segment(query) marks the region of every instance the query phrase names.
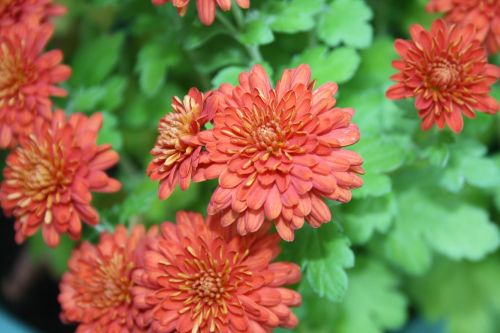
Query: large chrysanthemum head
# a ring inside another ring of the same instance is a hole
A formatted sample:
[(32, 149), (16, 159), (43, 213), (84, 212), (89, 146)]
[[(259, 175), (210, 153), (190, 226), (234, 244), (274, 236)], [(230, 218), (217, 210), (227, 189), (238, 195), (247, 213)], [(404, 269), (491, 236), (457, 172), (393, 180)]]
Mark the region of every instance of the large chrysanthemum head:
[(187, 189), (190, 184), (192, 176), (196, 171), (202, 151), (202, 147), (197, 141), (196, 136), (204, 126), (211, 118), (204, 107), (205, 100), (205, 96), (193, 87), (189, 92), (182, 100), (174, 96), (172, 107), (173, 112), (166, 114), (160, 121), (158, 127), (159, 134), (155, 145), (151, 152), (153, 159), (149, 165), (147, 172), (151, 179), (156, 180), (160, 180), (159, 197), (165, 199), (170, 196), (176, 185), (179, 185), (182, 190)]
[(125, 227), (120, 224), (112, 234), (105, 232), (101, 234), (100, 240), (97, 245), (85, 242), (73, 252), (68, 264), (68, 270), (61, 279), (59, 301), (62, 308), (61, 318), (65, 322), (78, 324), (77, 333), (106, 333), (110, 332), (129, 333), (147, 332), (136, 325), (134, 318), (138, 313), (132, 305), (132, 298), (130, 293), (132, 285), (132, 271), (142, 256), (146, 240), (154, 234), (154, 230), (146, 237), (143, 225), (135, 225), (129, 236)]
[(54, 5), (52, 0), (0, 0), (0, 29), (19, 23), (31, 26), (47, 23), (50, 18), (54, 16), (58, 16), (64, 14), (66, 10), (65, 6)]
[(219, 185), (212, 197), (208, 210), (210, 215), (221, 214), (221, 223), (226, 227), (236, 221), (239, 233), (243, 235), (257, 231), (266, 219), (275, 222), (278, 231), (283, 239), (290, 241), (294, 239), (294, 230), (302, 227), (305, 219), (315, 228), (331, 220), (330, 211), (322, 197), (347, 203), (351, 198), (351, 189), (362, 186), (362, 181), (358, 174), (363, 172), (361, 167), (362, 159), (354, 152), (342, 149), (359, 141), (359, 130), (351, 121), (354, 110), (335, 107), (336, 84), (328, 83), (315, 90), (308, 65), (302, 65), (295, 69), (285, 71), (274, 90), (264, 69), (257, 65), (248, 73), (240, 74), (240, 85), (235, 87), (225, 84), (211, 97), (211, 104), (215, 106), (214, 129), (200, 133), (200, 140), (205, 143), (208, 153), (209, 167), (200, 169), (194, 180), (219, 178)]
[(271, 332), (273, 328), (280, 327), (293, 328), (299, 322), (289, 307), (301, 305), (301, 296), (296, 292), (283, 287), (300, 281), (300, 269), (296, 264), (282, 262), (270, 263), (279, 253), (279, 236), (268, 234), (264, 229), (255, 234), (245, 237), (239, 235), (230, 228), (221, 228), (219, 221), (212, 220), (206, 223), (200, 214), (181, 212), (177, 214), (177, 224), (166, 222), (161, 227), (161, 235), (153, 242), (149, 242), (143, 265), (133, 272), (133, 280), (136, 285), (132, 289), (135, 306), (142, 312), (138, 317), (138, 322), (144, 325), (150, 325), (150, 332), (207, 333), (215, 332), (222, 333), (252, 332), (257, 333)]
[[(227, 11), (231, 9), (231, 4), (232, 0), (197, 0), (196, 4), (200, 20), (203, 24), (208, 26), (212, 24), (215, 18), (216, 11), (216, 7), (219, 6), (223, 11)], [(170, 2), (176, 7), (180, 15), (183, 16), (187, 11), (189, 4), (189, 0), (152, 0), (152, 3), (159, 6), (164, 4)], [(236, 2), (240, 7), (245, 9), (249, 8), (250, 4), (250, 0), (236, 0)]]
[(500, 0), (430, 0), (426, 8), (430, 12), (440, 12), (445, 13), (445, 21), (456, 24), (464, 27), (470, 24), (475, 27), (474, 35), (487, 49), (489, 53), (494, 54), (500, 49)]
[(62, 52), (58, 50), (43, 53), (43, 49), (54, 31), (50, 25), (44, 25), (34, 29), (30, 29), (23, 25), (16, 25), (11, 28), (4, 29), (0, 35), (0, 148), (5, 148), (13, 145), (19, 136), (28, 135), (32, 132), (35, 119), (40, 117), (49, 120), (51, 116), (51, 96), (65, 96), (66, 92), (55, 85), (69, 78), (71, 72), (70, 68), (60, 64), (62, 57)]
[(44, 240), (49, 246), (54, 247), (58, 245), (61, 233), (68, 233), (71, 238), (79, 239), (82, 227), (81, 220), (93, 226), (99, 222), (99, 215), (91, 205), (92, 192), (117, 192), (122, 185), (117, 181), (108, 177), (104, 171), (117, 163), (119, 156), (112, 150), (110, 145), (97, 145), (96, 140), (102, 121), (102, 115), (97, 113), (88, 118), (81, 114), (72, 114), (67, 122), (63, 111), (55, 111), (51, 124), (38, 118), (31, 135), (21, 138), (19, 145), (8, 156), (0, 191), (0, 201), (5, 213), (15, 217), (16, 242), (21, 243), (41, 228)]
[(399, 72), (391, 77), (397, 83), (387, 91), (387, 97), (391, 99), (399, 99), (415, 97), (415, 105), (422, 120), (422, 129), (429, 130), (435, 123), (441, 129), (447, 124), (453, 132), (459, 133), (463, 128), (463, 119), (462, 114), (470, 118), (475, 118), (475, 110), (488, 113), (496, 113), (499, 107), (497, 101), (489, 95), (492, 86), (500, 75), (500, 69), (496, 66), (488, 64), (488, 59), (485, 50), (473, 36), (473, 26), (462, 28), (456, 25), (449, 25), (442, 20), (436, 20), (429, 31), (417, 24), (410, 28), (412, 40), (408, 41), (398, 39), (395, 43), (395, 48), (402, 59), (394, 61), (393, 65)]

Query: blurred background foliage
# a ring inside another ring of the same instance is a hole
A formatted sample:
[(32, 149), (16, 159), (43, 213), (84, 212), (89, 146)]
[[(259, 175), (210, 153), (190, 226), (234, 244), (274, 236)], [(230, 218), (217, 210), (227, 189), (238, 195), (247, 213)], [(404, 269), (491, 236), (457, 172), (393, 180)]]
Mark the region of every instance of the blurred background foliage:
[[(125, 185), (117, 195), (96, 195), (93, 200), (103, 219), (96, 229), (86, 229), (84, 238), (95, 242), (100, 231), (113, 229), (116, 224), (154, 224), (173, 219), (176, 211), (183, 209), (204, 212), (216, 182), (195, 184), (185, 192), (177, 190), (166, 202), (159, 202), (156, 193), (158, 184), (149, 180), (145, 173), (159, 118), (169, 111), (172, 96), (183, 96), (192, 85), (206, 91), (215, 88), (222, 82), (237, 82), (237, 75), (257, 63), (263, 64), (275, 81), (284, 69), (306, 62), (310, 65), (318, 85), (330, 81), (339, 82), (338, 104), (356, 108), (354, 120), (361, 128), (362, 140), (353, 147), (365, 160), (365, 185), (354, 193), (353, 202), (343, 205), (330, 202), (334, 221), (318, 230), (306, 226), (296, 234), (296, 242), (283, 245), (282, 258), (301, 264), (304, 278), (298, 288), (304, 296), (303, 306), (297, 310), (301, 323), (296, 332), (375, 333), (385, 332), (494, 333), (500, 331), (500, 240), (498, 226), (500, 212), (500, 116), (479, 115), (475, 120), (466, 120), (464, 132), (458, 136), (448, 131), (420, 131), (420, 122), (411, 101), (394, 103), (384, 97), (392, 73), (391, 61), (397, 57), (393, 48), (394, 38), (407, 38), (409, 25), (417, 22), (427, 27), (436, 16), (424, 12), (425, 0), (252, 0), (250, 9), (244, 12), (235, 5), (231, 12), (218, 12), (216, 23), (206, 28), (198, 22), (193, 2), (185, 18), (180, 18), (172, 6), (155, 7), (146, 0), (61, 0), (70, 10), (66, 16), (56, 19), (57, 33), (50, 46), (62, 49), (74, 73), (66, 85), (71, 97), (56, 102), (68, 112), (104, 112), (106, 122), (98, 140), (112, 144), (122, 157), (114, 173)], [(49, 249), (35, 236), (28, 245), (32, 258), (49, 264), (56, 278), (64, 271), (73, 243), (66, 238), (56, 250)], [(497, 85), (493, 94), (499, 98), (500, 89)], [(499, 65), (499, 56), (490, 60)]]

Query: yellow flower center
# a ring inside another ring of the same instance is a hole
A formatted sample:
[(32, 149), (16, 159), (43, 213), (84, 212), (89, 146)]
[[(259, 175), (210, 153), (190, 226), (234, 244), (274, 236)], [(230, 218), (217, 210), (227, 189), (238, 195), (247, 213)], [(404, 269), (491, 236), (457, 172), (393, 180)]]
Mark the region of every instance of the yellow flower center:
[(92, 304), (93, 307), (103, 309), (115, 308), (123, 304), (131, 304), (130, 289), (132, 282), (130, 278), (130, 274), (134, 266), (132, 262), (126, 262), (124, 256), (120, 253), (115, 253), (108, 262), (104, 263), (99, 261), (99, 267), (96, 273), (88, 280), (80, 281), (82, 288), (85, 292), (81, 296), (81, 306), (85, 307), (85, 304)]
[(458, 83), (460, 79), (460, 70), (459, 66), (451, 63), (447, 60), (441, 60), (431, 66), (430, 77), (430, 84), (433, 88), (437, 89), (448, 88)]
[[(21, 54), (12, 54), (5, 43), (0, 44), (0, 107), (4, 105), (12, 105), (15, 101), (19, 94), (19, 90), (27, 81), (26, 71), (21, 58)], [(1, 3), (0, 8), (1, 10)]]

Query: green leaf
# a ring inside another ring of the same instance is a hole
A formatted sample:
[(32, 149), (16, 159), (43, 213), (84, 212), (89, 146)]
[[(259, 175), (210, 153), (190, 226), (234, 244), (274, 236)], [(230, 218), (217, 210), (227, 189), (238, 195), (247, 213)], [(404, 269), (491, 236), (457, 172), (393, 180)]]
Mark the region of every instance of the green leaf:
[(106, 81), (103, 87), (105, 97), (99, 105), (102, 109), (107, 110), (113, 110), (119, 106), (120, 106), (123, 101), (124, 97), (125, 90), (127, 87), (128, 82), (126, 77), (120, 76), (115, 76)]
[(353, 197), (358, 198), (365, 198), (370, 196), (377, 197), (382, 196), (390, 192), (392, 188), (392, 183), (391, 178), (387, 176), (382, 174), (372, 173), (368, 173), (362, 176), (363, 180), (363, 185), (361, 188), (353, 190)]
[(245, 71), (248, 70), (244, 67), (235, 66), (231, 66), (225, 68), (218, 72), (211, 82), (213, 87), (218, 87), (223, 83), (228, 83), (234, 85), (238, 84), (238, 78), (240, 73)]
[(409, 282), (410, 296), (415, 300), (419, 310), (428, 321), (445, 321), (447, 328), (446, 333), (468, 333), (472, 332), (491, 333), (497, 333), (499, 328), (498, 321), (500, 314), (500, 268), (498, 255), (478, 263), (456, 262), (441, 260), (433, 266), (432, 270), (424, 276)]
[(117, 119), (114, 115), (107, 112), (103, 112), (104, 119), (103, 121), (103, 125), (99, 132), (98, 140), (98, 144), (111, 144), (114, 150), (121, 150), (122, 146), (122, 138), (118, 128), (117, 127), (117, 123), (118, 123)]
[(388, 135), (386, 136), (377, 136), (361, 137), (360, 141), (352, 147), (363, 157), (364, 162), (363, 166), (368, 172), (379, 173), (384, 173), (393, 171), (402, 166), (406, 156), (407, 151), (411, 148), (411, 144), (406, 136)]
[(293, 59), (292, 66), (297, 66), (300, 64), (305, 63), (310, 65), (313, 73), (313, 76), (317, 81), (319, 85), (329, 82), (344, 83), (353, 77), (360, 63), (360, 57), (354, 49), (343, 47), (330, 51), (324, 46), (320, 46), (312, 48), (306, 49), (306, 51)]
[(315, 23), (314, 15), (321, 10), (324, 0), (289, 0), (279, 4), (279, 8), (272, 17), (273, 19), (271, 25), (273, 31), (285, 33), (293, 33), (310, 30), (314, 27)]
[(357, 48), (366, 48), (372, 43), (373, 28), (368, 22), (372, 17), (372, 10), (367, 6), (363, 0), (334, 0), (331, 4), (330, 8), (321, 15), (318, 25), (318, 37), (330, 46), (336, 46), (342, 43)]
[(269, 27), (268, 23), (262, 18), (257, 15), (253, 15), (245, 24), (243, 31), (240, 33), (239, 38), (242, 43), (253, 46), (262, 45), (268, 44), (274, 42), (274, 36), (272, 31)]
[(397, 213), (397, 205), (394, 197), (391, 193), (387, 195), (379, 198), (370, 198), (359, 200), (354, 200), (345, 207), (347, 211), (342, 213), (341, 220), (347, 235), (354, 244), (364, 244), (370, 239), (375, 231), (382, 233), (386, 232), (392, 224), (393, 220)]
[(332, 303), (311, 293), (303, 281), (300, 290), (303, 295), (305, 306), (301, 309), (300, 324), (296, 331), (300, 333), (312, 332), (361, 333), (381, 333), (398, 329), (405, 323), (407, 302), (406, 298), (398, 289), (399, 282), (397, 276), (390, 271), (383, 263), (373, 259), (360, 258), (356, 266), (349, 274), (349, 288), (342, 303)]
[(149, 96), (154, 96), (159, 90), (165, 81), (167, 73), (167, 68), (179, 61), (179, 55), (176, 49), (171, 47), (167, 49), (164, 44), (159, 41), (157, 42), (148, 42), (139, 52), (136, 69), (140, 77), (139, 83), (142, 91)]
[(410, 273), (419, 274), (427, 270), (432, 260), (432, 252), (435, 251), (452, 259), (459, 260), (463, 259), (478, 260), (497, 249), (500, 244), (500, 239), (498, 229), (490, 220), (487, 212), (451, 196), (436, 190), (430, 193), (422, 189), (414, 188), (397, 194), (399, 214), (395, 222), (395, 228), (389, 235), (385, 243), (385, 253), (390, 260)]
[(94, 112), (99, 109), (112, 110), (119, 106), (122, 101), (127, 82), (125, 78), (120, 76), (115, 76), (108, 79), (102, 86), (84, 87), (80, 88), (71, 95), (71, 102), (70, 109), (75, 112)]
[(71, 64), (73, 70), (70, 82), (74, 85), (79, 86), (93, 86), (101, 83), (114, 69), (122, 53), (121, 50), (125, 36), (121, 33), (117, 33), (112, 35), (104, 35), (100, 37), (90, 39), (77, 50)]
[(325, 297), (332, 301), (337, 301), (341, 300), (347, 291), (348, 279), (345, 270), (347, 268), (353, 267), (354, 263), (354, 255), (350, 248), (350, 243), (348, 239), (342, 235), (336, 226), (332, 223), (321, 226), (321, 230), (313, 230), (312, 236), (309, 241), (313, 242), (307, 255), (306, 264), (306, 276), (313, 290), (321, 297)]

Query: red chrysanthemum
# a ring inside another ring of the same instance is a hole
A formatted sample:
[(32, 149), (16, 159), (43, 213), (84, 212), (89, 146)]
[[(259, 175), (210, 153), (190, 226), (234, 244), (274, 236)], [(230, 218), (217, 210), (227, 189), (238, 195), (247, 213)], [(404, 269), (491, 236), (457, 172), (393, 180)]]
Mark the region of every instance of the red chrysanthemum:
[(33, 124), (36, 118), (41, 117), (47, 120), (51, 118), (51, 104), (50, 96), (66, 96), (66, 91), (54, 85), (67, 79), (70, 75), (71, 71), (69, 67), (61, 64), (62, 52), (57, 49), (43, 54), (43, 50), (54, 29), (49, 25), (44, 25), (32, 30), (23, 25), (16, 25), (10, 28), (2, 30), (0, 37), (0, 148), (5, 148), (13, 145), (18, 136), (29, 135), (33, 130)]
[(211, 98), (210, 103), (216, 106), (213, 129), (200, 133), (199, 137), (206, 145), (209, 162), (208, 168), (200, 168), (194, 180), (219, 178), (219, 186), (214, 193), (208, 208), (209, 215), (221, 214), (221, 222), (225, 227), (237, 221), (237, 229), (241, 235), (257, 231), (266, 219), (275, 222), (278, 232), (284, 240), (291, 241), (294, 237), (294, 230), (302, 227), (305, 218), (314, 228), (331, 220), (331, 214), (322, 197), (347, 203), (351, 198), (351, 189), (362, 186), (362, 181), (358, 174), (363, 172), (360, 155), (342, 148), (358, 142), (360, 134), (357, 126), (350, 123), (354, 110), (335, 107), (336, 101), (334, 97), (338, 86), (334, 83), (328, 83), (315, 90), (309, 67), (304, 65), (292, 70), (286, 70), (274, 90), (264, 69), (257, 65), (248, 73), (240, 74), (240, 85), (235, 88), (225, 83)]
[(57, 16), (62, 15), (66, 12), (66, 8), (64, 6), (54, 5), (52, 0), (0, 0), (0, 29), (9, 26), (20, 23), (32, 26), (45, 23), (53, 16)]
[[(196, 4), (200, 20), (203, 24), (208, 26), (212, 24), (215, 18), (217, 4), (224, 12), (230, 10), (231, 6), (231, 0), (196, 0)], [(153, 4), (158, 5), (158, 6), (170, 2), (176, 7), (180, 15), (182, 16), (186, 13), (190, 0), (152, 0)], [(236, 0), (237, 4), (242, 8), (247, 9), (250, 5), (250, 0)]]
[(164, 200), (171, 194), (178, 183), (183, 191), (190, 185), (192, 175), (197, 169), (202, 149), (201, 145), (197, 142), (196, 137), (205, 124), (209, 121), (211, 117), (204, 108), (205, 98), (197, 89), (192, 88), (182, 101), (178, 97), (174, 97), (172, 106), (173, 112), (166, 114), (160, 121), (158, 127), (159, 136), (154, 147), (151, 152), (154, 158), (149, 165), (147, 172), (151, 179), (156, 180), (160, 180), (159, 197)]
[(276, 234), (268, 236), (267, 228), (244, 238), (229, 228), (221, 228), (219, 221), (210, 221), (206, 223), (200, 214), (181, 212), (177, 214), (177, 224), (165, 222), (161, 227), (161, 235), (153, 242), (149, 242), (144, 261), (144, 267), (140, 267), (132, 273), (135, 286), (131, 289), (135, 305), (141, 312), (137, 319), (143, 325), (150, 325), (150, 332), (205, 333), (213, 332), (224, 333), (250, 332), (255, 333), (271, 332), (274, 327), (294, 328), (299, 322), (289, 307), (301, 305), (301, 296), (296, 292), (283, 287), (300, 281), (300, 268), (295, 264), (282, 262), (270, 263), (279, 253), (279, 238)]
[(144, 242), (147, 238), (143, 225), (136, 226), (128, 236), (125, 226), (119, 225), (113, 234), (102, 232), (98, 246), (85, 241), (78, 249), (74, 250), (68, 264), (68, 270), (62, 278), (60, 285), (60, 294), (58, 298), (62, 308), (61, 319), (65, 322), (78, 324), (77, 333), (106, 333), (110, 332), (123, 333), (136, 333), (147, 332), (136, 325), (134, 319), (138, 312), (132, 305), (132, 298), (130, 293), (132, 285), (132, 271), (143, 255)]
[(99, 215), (91, 205), (92, 192), (117, 192), (122, 185), (117, 181), (108, 177), (104, 171), (117, 163), (119, 156), (112, 150), (110, 145), (97, 145), (96, 140), (102, 121), (102, 115), (97, 113), (88, 118), (81, 114), (72, 114), (67, 122), (63, 111), (57, 110), (50, 124), (38, 118), (31, 135), (20, 139), (19, 145), (8, 156), (0, 191), (0, 201), (5, 213), (15, 217), (16, 242), (21, 243), (41, 227), (44, 240), (51, 247), (58, 246), (61, 233), (67, 233), (74, 239), (79, 239), (82, 227), (81, 220), (93, 226), (99, 222)]
[(430, 12), (440, 12), (445, 13), (445, 21), (463, 26), (471, 24), (475, 26), (475, 37), (482, 43), (483, 43), (491, 54), (497, 53), (500, 48), (500, 0), (430, 0), (426, 8)]
[(414, 25), (409, 29), (413, 40), (409, 41), (398, 39), (395, 43), (395, 48), (402, 59), (393, 62), (393, 65), (399, 72), (391, 77), (397, 83), (387, 91), (387, 97), (391, 99), (399, 99), (415, 97), (415, 106), (419, 111), (419, 115), (422, 119), (422, 129), (428, 130), (436, 123), (439, 128), (443, 128), (446, 122), (453, 132), (460, 133), (463, 127), (463, 121), (462, 114), (470, 118), (475, 118), (474, 110), (495, 114), (499, 108), (498, 102), (489, 95), (492, 86), (500, 75), (500, 69), (496, 66), (488, 64), (487, 53), (477, 40), (474, 40), (472, 25), (465, 28), (454, 25), (449, 25), (442, 20), (437, 20), (433, 24), (429, 33), (419, 25)]

